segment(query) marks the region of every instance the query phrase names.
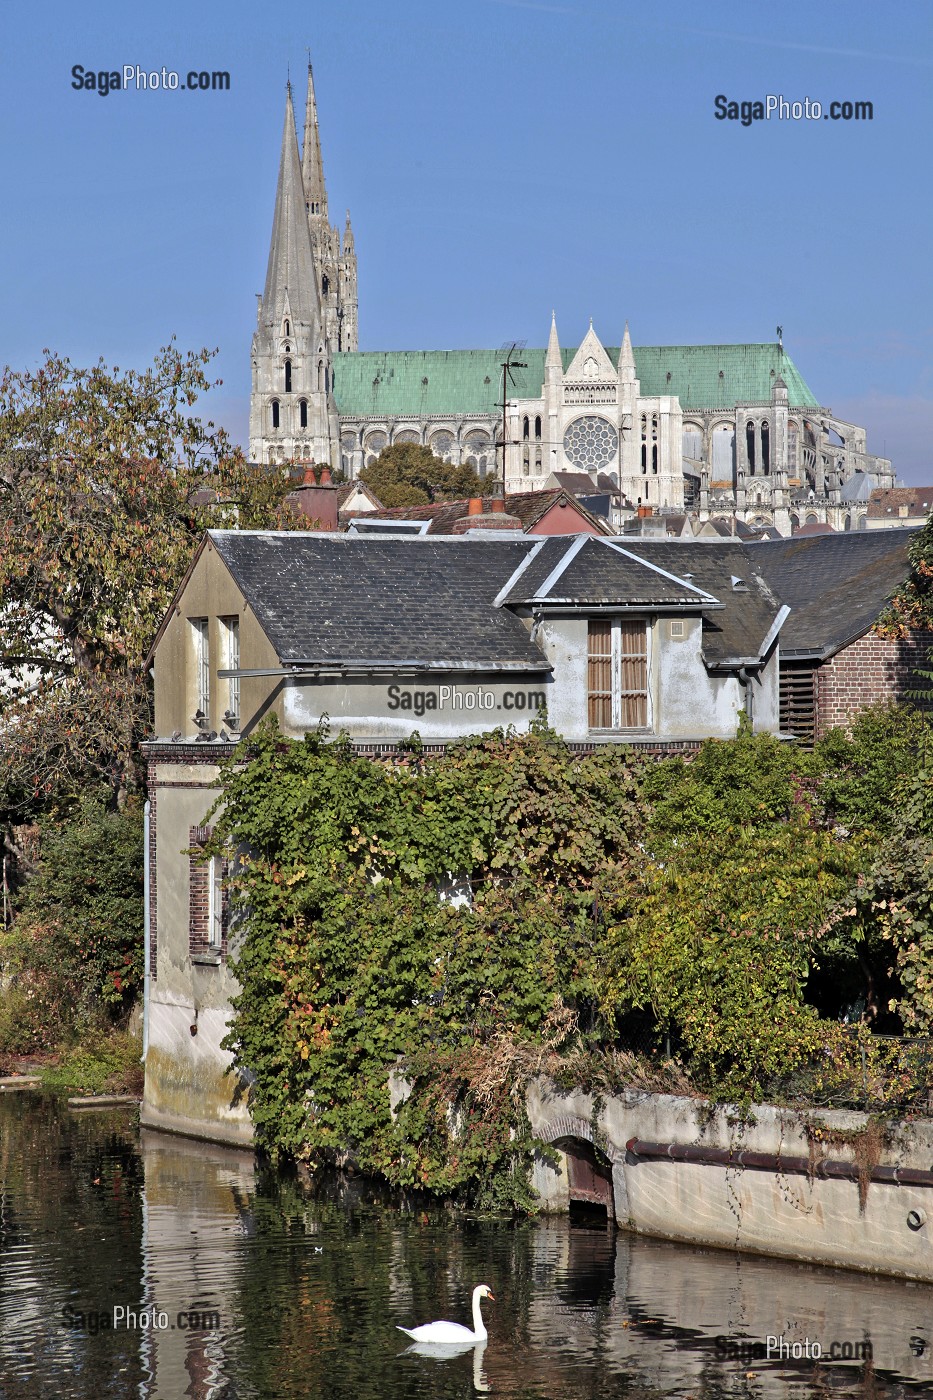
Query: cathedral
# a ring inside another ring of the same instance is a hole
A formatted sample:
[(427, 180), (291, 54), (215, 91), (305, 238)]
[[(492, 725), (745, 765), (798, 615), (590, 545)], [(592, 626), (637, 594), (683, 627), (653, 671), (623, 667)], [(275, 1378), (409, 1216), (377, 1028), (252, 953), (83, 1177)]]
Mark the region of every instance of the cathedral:
[(808, 524), (823, 523), (840, 530), (864, 528), (871, 489), (896, 485), (890, 461), (868, 453), (865, 428), (838, 419), (814, 395), (777, 335), (775, 342), (732, 345), (633, 346), (627, 323), (618, 346), (604, 345), (591, 323), (579, 345), (562, 346), (553, 314), (546, 349), (521, 348), (508, 368), (503, 350), (359, 352), (357, 264), (349, 211), (343, 233), (329, 219), (313, 74), (309, 65), (302, 151), (289, 84), (267, 273), (253, 337), (249, 453), (254, 463), (327, 462), (351, 480), (391, 442), (419, 442), (447, 461), (471, 464), (482, 477), (493, 473), (509, 493), (552, 485), (554, 472), (582, 473), (617, 501), (616, 516), (686, 514), (696, 521), (736, 521), (788, 535)]

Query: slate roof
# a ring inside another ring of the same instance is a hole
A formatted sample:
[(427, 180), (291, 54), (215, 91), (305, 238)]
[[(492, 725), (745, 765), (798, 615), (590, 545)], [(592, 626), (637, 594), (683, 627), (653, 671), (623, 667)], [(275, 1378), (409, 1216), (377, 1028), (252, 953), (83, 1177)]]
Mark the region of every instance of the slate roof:
[(228, 567), (284, 665), (461, 671), (510, 670), (543, 672), (552, 669), (520, 620), (510, 610), (493, 607), (493, 598), (535, 542), (519, 534), (508, 540), (364, 538), (308, 532), (210, 531), (210, 539)]
[[(501, 350), (343, 352), (333, 355), (334, 394), (339, 415), (354, 417), (477, 415), (496, 417), (501, 411), (497, 401), (501, 388)], [(684, 410), (728, 408), (739, 402), (769, 402), (775, 380), (781, 376), (787, 385), (790, 406), (814, 408), (819, 405), (788, 353), (775, 343), (760, 344), (633, 347), (642, 396), (677, 395)], [(528, 368), (516, 371), (515, 398), (540, 398), (544, 381), (545, 348), (521, 351)], [(563, 371), (567, 370), (577, 352), (577, 346), (561, 349)], [(618, 365), (619, 347), (607, 349), (613, 367)]]
[[(678, 540), (625, 540), (626, 548), (633, 554), (685, 579), (695, 587), (716, 596), (722, 605), (721, 610), (703, 609), (703, 654), (709, 666), (755, 660), (763, 655), (773, 640), (774, 628), (781, 623), (780, 612), (786, 601), (756, 569), (758, 544), (747, 545), (740, 540), (717, 542)], [(782, 656), (784, 648), (784, 631), (788, 624), (785, 620), (780, 631)]]
[(750, 547), (750, 556), (774, 590), (793, 609), (781, 633), (781, 655), (785, 658), (827, 658), (868, 631), (888, 601), (909, 576), (908, 545), (916, 530), (893, 528), (889, 530), (842, 532), (762, 542)]
[[(507, 514), (518, 519), (525, 531), (529, 531), (554, 504), (562, 502), (600, 533), (608, 532), (607, 521), (594, 515), (573, 495), (558, 488), (546, 490), (508, 494), (504, 499)], [(419, 504), (414, 506), (390, 508), (383, 507), (366, 513), (366, 520), (430, 521), (427, 533), (433, 535), (449, 534), (454, 524), (468, 515), (469, 505), (468, 498), (457, 501)], [(482, 528), (491, 521), (491, 499), (487, 497), (483, 502), (483, 515), (474, 517), (477, 528)]]

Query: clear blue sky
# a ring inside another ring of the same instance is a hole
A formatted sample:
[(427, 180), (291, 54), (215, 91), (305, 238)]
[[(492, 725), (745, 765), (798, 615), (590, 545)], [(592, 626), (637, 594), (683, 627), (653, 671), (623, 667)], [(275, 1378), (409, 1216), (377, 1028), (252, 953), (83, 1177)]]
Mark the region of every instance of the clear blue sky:
[[(263, 283), (273, 205), (287, 68), (302, 91), (308, 45), (313, 56), (332, 218), (352, 210), (360, 269), (361, 349), (497, 346), (512, 337), (545, 344), (552, 306), (564, 344), (579, 341), (591, 317), (604, 342), (617, 344), (627, 317), (635, 344), (765, 341), (781, 322), (786, 345), (822, 403), (869, 428), (869, 450), (889, 452), (907, 482), (933, 481), (933, 308), (930, 249), (933, 106), (933, 6), (898, 0), (785, 0), (774, 4), (532, 0), (251, 2), (22, 4), (5, 8), (0, 101), (2, 156), (0, 362), (26, 368), (49, 346), (76, 360), (143, 365), (173, 333), (184, 347), (216, 346), (223, 385), (210, 402), (211, 414), (245, 439), (255, 295)], [(70, 68), (120, 68), (229, 70), (229, 93), (73, 91)], [(874, 121), (729, 122), (713, 116), (717, 93), (738, 100), (869, 100)]]

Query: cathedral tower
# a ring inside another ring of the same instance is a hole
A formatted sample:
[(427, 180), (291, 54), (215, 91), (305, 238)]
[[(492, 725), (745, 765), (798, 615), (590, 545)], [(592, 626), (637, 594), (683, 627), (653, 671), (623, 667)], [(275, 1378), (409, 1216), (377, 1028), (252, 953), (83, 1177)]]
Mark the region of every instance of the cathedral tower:
[(305, 199), (323, 318), (324, 338), (330, 353), (358, 350), (357, 271), (355, 249), (348, 210), (342, 247), (339, 227), (329, 224), (328, 208), (312, 69), (309, 62), (308, 69), (302, 169)]
[(249, 457), (256, 463), (284, 462), (290, 459), (338, 464), (339, 452), (337, 418), (332, 391), (332, 371), (297, 140), (290, 84), (288, 89), (270, 250), (264, 292), (258, 299), (257, 324), (252, 343), (252, 380)]

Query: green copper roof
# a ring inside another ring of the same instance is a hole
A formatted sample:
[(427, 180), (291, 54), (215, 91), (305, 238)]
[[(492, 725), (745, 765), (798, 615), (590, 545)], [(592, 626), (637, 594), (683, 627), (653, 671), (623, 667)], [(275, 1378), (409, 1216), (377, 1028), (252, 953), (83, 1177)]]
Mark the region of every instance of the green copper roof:
[[(345, 352), (334, 355), (334, 392), (339, 415), (351, 417), (440, 416), (461, 414), (496, 415), (501, 394), (501, 351), (494, 350)], [(791, 406), (815, 408), (819, 405), (788, 354), (776, 344), (727, 345), (634, 347), (636, 368), (643, 395), (677, 395), (684, 410), (730, 408), (737, 403), (769, 401), (775, 377), (784, 378)], [(520, 353), (528, 368), (517, 370), (509, 398), (539, 398), (544, 380), (545, 349), (525, 349)], [(565, 372), (577, 349), (561, 349)], [(613, 363), (618, 363), (619, 349), (607, 348)]]

